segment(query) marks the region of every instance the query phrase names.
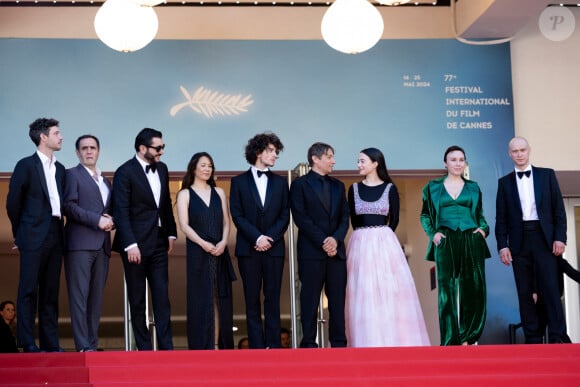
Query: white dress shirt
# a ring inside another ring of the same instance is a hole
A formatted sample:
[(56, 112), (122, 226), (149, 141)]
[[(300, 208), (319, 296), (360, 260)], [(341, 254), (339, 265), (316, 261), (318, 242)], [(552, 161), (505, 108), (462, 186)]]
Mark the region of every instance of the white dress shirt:
[[(536, 208), (533, 179), (533, 173), (530, 165), (526, 169), (522, 170), (516, 170), (516, 179), (523, 217), (522, 221), (533, 221), (539, 219)], [(531, 171), (530, 176), (526, 177), (525, 175), (520, 178), (517, 176), (517, 172), (524, 172), (527, 171)]]
[(37, 150), (37, 153), (41, 161), (47, 185), (52, 212), (52, 216), (55, 217), (61, 218), (60, 197), (57, 186), (56, 181), (56, 158), (53, 154), (52, 159), (50, 159), (41, 152)]
[[(268, 177), (267, 174), (262, 174), (259, 178), (257, 173), (258, 169), (254, 166), (251, 167), (251, 168), (254, 179), (261, 201), (262, 205), (266, 204), (265, 203), (266, 194), (268, 181)], [(266, 169), (261, 172), (266, 172), (270, 170), (266, 168)]]
[(92, 176), (100, 191), (101, 196), (103, 201), (103, 205), (105, 206), (107, 202), (110, 192), (109, 188), (108, 187), (104, 182), (101, 172), (97, 167), (94, 173), (93, 172), (93, 171), (83, 165), (83, 166), (91, 176)]

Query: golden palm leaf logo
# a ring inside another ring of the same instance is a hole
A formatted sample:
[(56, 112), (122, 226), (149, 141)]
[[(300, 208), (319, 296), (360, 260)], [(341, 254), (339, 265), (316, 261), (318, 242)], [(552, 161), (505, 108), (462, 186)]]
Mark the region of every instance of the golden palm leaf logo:
[(234, 95), (221, 93), (207, 89), (202, 86), (195, 90), (192, 96), (185, 87), (180, 86), (180, 89), (186, 100), (186, 101), (173, 106), (170, 111), (171, 116), (175, 116), (181, 109), (188, 106), (197, 113), (202, 114), (207, 118), (211, 118), (217, 115), (226, 116), (237, 115), (248, 111), (248, 107), (254, 103), (251, 94), (244, 96), (241, 94)]

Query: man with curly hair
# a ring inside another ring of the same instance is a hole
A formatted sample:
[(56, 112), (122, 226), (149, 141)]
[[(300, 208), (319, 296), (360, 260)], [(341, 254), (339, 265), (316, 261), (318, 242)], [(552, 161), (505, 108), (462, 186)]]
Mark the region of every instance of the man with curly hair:
[[(281, 348), (280, 328), (280, 295), (283, 269), (286, 250), (284, 238), (289, 222), (289, 191), (287, 182), (283, 177), (275, 174), (271, 170), (284, 146), (274, 133), (263, 133), (255, 136), (248, 141), (245, 150), (246, 161), (251, 165), (249, 170), (231, 180), (230, 207), (232, 217), (237, 229), (237, 235), (235, 253), (243, 283), (249, 341), (250, 348)], [(263, 290), (264, 297), (264, 311), (265, 321), (262, 325), (260, 294)]]

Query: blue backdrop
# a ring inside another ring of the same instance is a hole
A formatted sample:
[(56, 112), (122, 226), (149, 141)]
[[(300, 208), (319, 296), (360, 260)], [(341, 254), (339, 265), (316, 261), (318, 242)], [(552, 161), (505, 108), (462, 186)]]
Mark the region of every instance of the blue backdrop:
[[(306, 160), (306, 149), (315, 141), (328, 142), (336, 148), (336, 169), (355, 169), (359, 150), (372, 145), (383, 149), (390, 169), (442, 169), (442, 154), (447, 145), (458, 144), (466, 149), (472, 179), (477, 180), (483, 190), (485, 214), (493, 230), (497, 179), (511, 168), (506, 145), (514, 133), (509, 45), (470, 46), (451, 40), (384, 40), (362, 55), (345, 55), (334, 51), (321, 41), (154, 41), (143, 50), (129, 54), (115, 52), (97, 40), (0, 39), (0, 124), (6, 139), (5, 156), (0, 159), (0, 172), (10, 172), (18, 159), (33, 152), (34, 146), (28, 137), (28, 124), (38, 117), (53, 117), (60, 120), (65, 145), (56, 157), (69, 168), (78, 162), (74, 153), (74, 140), (83, 133), (97, 134), (101, 141), (100, 168), (110, 172), (133, 155), (134, 136), (143, 126), (162, 130), (167, 148), (163, 159), (173, 171), (184, 170), (192, 153), (203, 150), (212, 153), (218, 170), (241, 170), (246, 168), (243, 151), (247, 139), (256, 133), (269, 130), (279, 134), (285, 146), (276, 169), (288, 169)], [(511, 275), (495, 258), (488, 260), (489, 325), (505, 327), (507, 323), (519, 320)], [(490, 237), (490, 248), (495, 251), (495, 241)]]

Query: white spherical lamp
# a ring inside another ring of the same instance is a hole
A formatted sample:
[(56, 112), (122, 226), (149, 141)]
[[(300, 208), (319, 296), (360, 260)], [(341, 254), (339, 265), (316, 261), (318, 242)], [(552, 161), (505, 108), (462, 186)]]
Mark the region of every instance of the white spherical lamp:
[(100, 40), (108, 46), (118, 51), (125, 52), (131, 52), (136, 51), (144, 47), (154, 39), (157, 33), (158, 27), (158, 18), (153, 8), (148, 6), (140, 6), (133, 2), (125, 0), (107, 0), (99, 9), (95, 17), (94, 24), (96, 33)]
[(408, 3), (411, 0), (377, 0), (381, 5), (396, 6)]
[(373, 5), (366, 0), (336, 0), (328, 9), (322, 18), (321, 29), (322, 35), (327, 44), (338, 51), (349, 54), (354, 54), (361, 53), (371, 48), (379, 41), (382, 36), (384, 26), (381, 14)]
[(134, 2), (139, 5), (152, 7), (160, 4), (166, 0), (131, 0)]

